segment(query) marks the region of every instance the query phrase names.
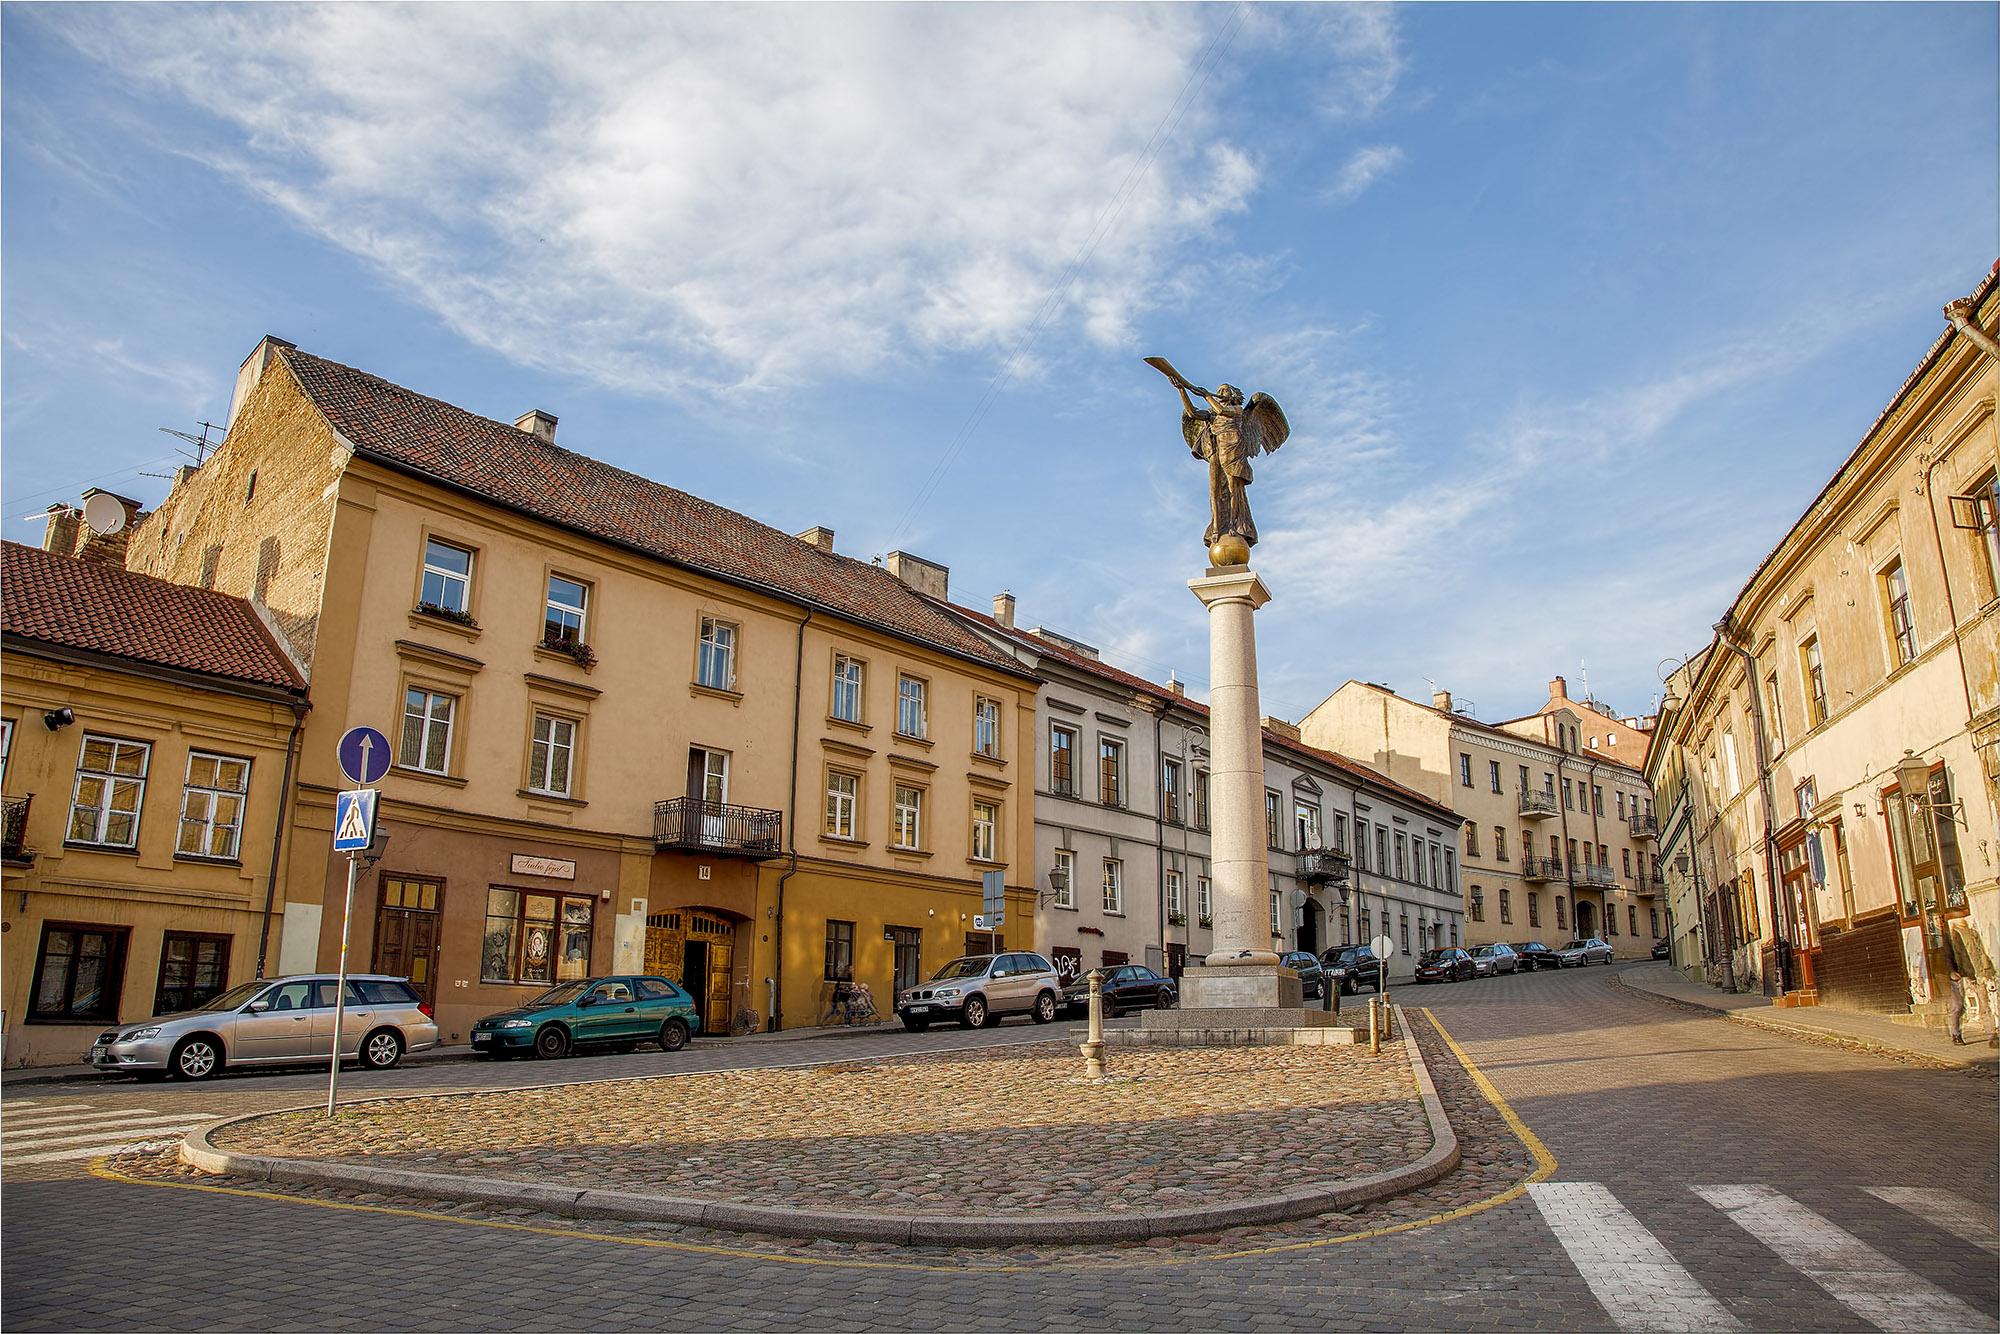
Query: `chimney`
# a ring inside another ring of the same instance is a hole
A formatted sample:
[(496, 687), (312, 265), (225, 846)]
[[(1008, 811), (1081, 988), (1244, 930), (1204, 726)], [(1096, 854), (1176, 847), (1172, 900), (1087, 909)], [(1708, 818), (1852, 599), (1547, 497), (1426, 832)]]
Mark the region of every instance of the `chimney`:
[(1004, 591), (993, 599), (993, 617), (1001, 626), (1011, 629), (1015, 625), (1016, 598), (1008, 591)]
[(1300, 731), (1296, 725), (1284, 720), (1265, 715), (1260, 722), (1264, 730), (1294, 742), (1302, 741)]
[(295, 348), (295, 344), (267, 333), (259, 342), (239, 368), (232, 394), (227, 424), (233, 425), (234, 418), (257, 384), (280, 348)]
[(76, 555), (81, 561), (120, 567), (125, 566), (128, 541), (134, 527), (146, 515), (139, 501), (94, 487), (84, 490), (82, 513), (84, 522)]
[(835, 533), (833, 529), (822, 526), (814, 526), (795, 535), (799, 540), (824, 552), (830, 554), (834, 552)]
[(545, 443), (554, 444), (558, 420), (556, 416), (540, 409), (531, 409), (516, 419), (515, 423), (516, 429), (532, 435)]
[(1101, 660), (1099, 648), (1046, 628), (1038, 626), (1028, 632), (1032, 635), (1058, 645), (1067, 650), (1080, 656), (1093, 660)]
[(1170, 670), (1169, 678), (1166, 684), (1168, 690), (1177, 697), (1185, 697), (1185, 687), (1174, 672)]
[(43, 543), (43, 550), (65, 557), (74, 557), (77, 553), (82, 511), (66, 504), (53, 504), (47, 507), (47, 520)]
[(888, 554), (886, 567), (891, 575), (920, 593), (941, 601), (948, 600), (948, 567), (901, 551), (893, 551)]
[(1434, 689), (1431, 698), (1432, 707), (1441, 711), (1448, 712), (1452, 710), (1453, 703), (1451, 694), (1448, 690)]
[(1568, 698), (1565, 678), (1558, 674), (1550, 681), (1550, 696), (1552, 700), (1561, 699), (1565, 700)]

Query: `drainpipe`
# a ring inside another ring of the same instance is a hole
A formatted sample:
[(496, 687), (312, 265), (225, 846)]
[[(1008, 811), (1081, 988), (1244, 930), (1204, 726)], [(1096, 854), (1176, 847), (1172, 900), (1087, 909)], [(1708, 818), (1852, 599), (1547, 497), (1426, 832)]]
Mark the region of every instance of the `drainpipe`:
[(275, 906), (284, 829), (292, 792), (296, 754), (309, 702), (295, 700), (291, 705), (295, 717), (288, 742), (285, 764), (281, 780), (280, 799), (275, 822), (272, 852), (267, 879), (267, 893), (260, 932), (255, 977), (261, 980), (266, 974), (268, 948)]
[(802, 711), (803, 646), (806, 628), (813, 618), (813, 610), (808, 607), (798, 629), (795, 656), (794, 711), (791, 744), (789, 807), (787, 817), (788, 867), (778, 878), (773, 928), (774, 960), (770, 1024), (771, 1032), (783, 1029), (782, 996), (784, 959), (785, 890), (787, 882), (798, 872), (797, 827), (797, 788), (800, 746), (799, 740)]
[[(1161, 790), (1156, 786), (1155, 844), (1156, 848), (1156, 907), (1161, 953), (1161, 973), (1168, 973), (1167, 946), (1167, 922), (1164, 892), (1165, 853), (1164, 844), (1164, 800)], [(1154, 713), (1155, 764), (1154, 780), (1157, 785), (1164, 771), (1164, 758), (1162, 732), (1164, 708)]]
[(1764, 829), (1762, 843), (1774, 940), (1789, 945), (1789, 924), (1782, 913), (1775, 847), (1775, 809), (1760, 686), (1755, 659), (1738, 641), (1736, 629), (1728, 614), (1714, 626), (1718, 644), (1737, 657), (1745, 670), (1755, 744), (1755, 753)]

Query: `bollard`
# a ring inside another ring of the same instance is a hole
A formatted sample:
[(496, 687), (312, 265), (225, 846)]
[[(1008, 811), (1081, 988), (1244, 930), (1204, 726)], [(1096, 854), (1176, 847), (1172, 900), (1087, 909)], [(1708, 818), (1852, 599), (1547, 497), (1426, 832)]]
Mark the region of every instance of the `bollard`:
[(1380, 1054), (1380, 1040), (1378, 998), (1371, 997), (1369, 1001), (1369, 1040), (1371, 1054)]
[(1103, 1080), (1105, 1073), (1103, 1059), (1102, 987), (1103, 971), (1094, 969), (1088, 975), (1089, 995), (1087, 1040), (1079, 1046), (1086, 1064), (1086, 1077), (1092, 1080)]

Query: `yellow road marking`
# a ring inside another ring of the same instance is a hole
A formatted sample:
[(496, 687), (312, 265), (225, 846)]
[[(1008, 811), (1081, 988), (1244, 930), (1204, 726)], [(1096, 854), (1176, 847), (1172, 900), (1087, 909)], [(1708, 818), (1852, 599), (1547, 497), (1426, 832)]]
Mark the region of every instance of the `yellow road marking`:
[(1413, 1220), (1323, 1238), (1178, 1257), (1151, 1255), (1120, 1261), (1093, 1260), (1082, 1264), (941, 1265), (899, 1260), (870, 1260), (781, 1254), (741, 1248), (470, 1217), (405, 1207), (324, 1200), (248, 1188), (133, 1177), (108, 1167), (109, 1154), (90, 1163), (92, 1176), (119, 1184), (168, 1188), (531, 1234), (755, 1261), (822, 1267), (960, 1274), (1023, 1273), (1060, 1269), (1161, 1268), (1272, 1255), (1371, 1240), (1470, 1217), (1523, 1196), (1528, 1185), (1547, 1179), (1558, 1169), (1556, 1157), (1518, 1115), (1429, 1008), (1422, 1012), (1457, 1058), (1480, 1092), (1497, 1110), (1534, 1159), (1535, 1171), (1518, 1183), (1485, 1199)]

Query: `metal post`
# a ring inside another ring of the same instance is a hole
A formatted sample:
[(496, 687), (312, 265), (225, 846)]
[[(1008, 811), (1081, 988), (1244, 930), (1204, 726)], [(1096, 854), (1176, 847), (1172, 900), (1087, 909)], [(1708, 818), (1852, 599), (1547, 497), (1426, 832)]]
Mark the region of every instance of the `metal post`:
[(359, 853), (350, 852), (343, 921), (334, 1012), (333, 1041), (330, 1057), (327, 1113), (330, 1118), (334, 1115), (341, 1055), (341, 1041), (343, 1024), (353, 898), (358, 874)]
[(1369, 1019), (1369, 1041), (1371, 1054), (1380, 1054), (1380, 1035), (1378, 1023), (1379, 1007), (1379, 997), (1369, 997), (1368, 1007)]
[(1093, 1080), (1104, 1079), (1103, 1051), (1102, 988), (1103, 972), (1094, 968), (1088, 975), (1089, 995), (1087, 1040), (1079, 1046), (1086, 1063), (1086, 1077)]

